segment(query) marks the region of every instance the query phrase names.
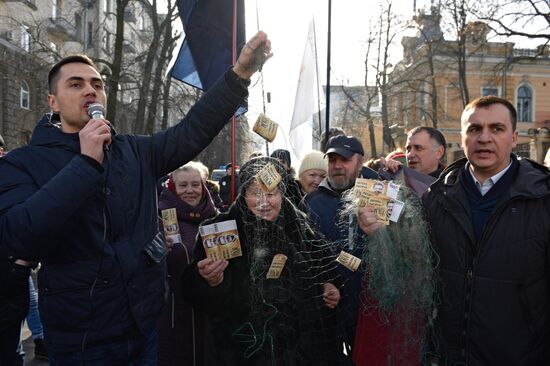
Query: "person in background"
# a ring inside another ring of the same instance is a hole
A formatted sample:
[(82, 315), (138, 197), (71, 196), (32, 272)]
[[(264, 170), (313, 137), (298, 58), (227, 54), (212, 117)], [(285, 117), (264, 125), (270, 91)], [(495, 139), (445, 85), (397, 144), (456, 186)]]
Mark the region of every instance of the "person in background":
[[(232, 163), (228, 163), (225, 167), (226, 171), (226, 175), (221, 178), (218, 183), (220, 188), (219, 194), (223, 203), (223, 207), (222, 211), (226, 211), (232, 203), (231, 194), (231, 184), (233, 172), (233, 167)], [(239, 188), (238, 175), (236, 175), (235, 180), (235, 195), (237, 195)]]
[(331, 127), (328, 131), (328, 137), (325, 136), (327, 136), (326, 131), (323, 131), (320, 138), (320, 151), (326, 154), (328, 141), (332, 138), (336, 136), (346, 136), (346, 133), (342, 128), (338, 127)]
[[(241, 168), (239, 177), (241, 190), (235, 202), (228, 211), (205, 223), (209, 224), (235, 220), (238, 232), (242, 255), (231, 259), (214, 261), (206, 256), (201, 236), (197, 238), (194, 260), (184, 273), (185, 293), (197, 309), (205, 310), (213, 324), (213, 342), (209, 345), (212, 353), (219, 353), (217, 366), (233, 366), (276, 365), (295, 366), (300, 365), (333, 366), (328, 359), (339, 349), (335, 343), (331, 343), (332, 334), (324, 325), (325, 314), (333, 312), (339, 301), (340, 296), (338, 288), (331, 282), (338, 278), (333, 269), (334, 263), (329, 256), (324, 256), (325, 242), (312, 230), (305, 215), (294, 207), (285, 193), (287, 180), (284, 167), (275, 159), (268, 157), (250, 159)], [(256, 175), (268, 164), (272, 164), (282, 179), (272, 190), (261, 189)], [(275, 255), (285, 255), (286, 260), (275, 277), (268, 277)]]
[(218, 182), (213, 181), (209, 179), (210, 173), (208, 167), (201, 162), (197, 162), (197, 166), (200, 168), (201, 174), (202, 179), (206, 186), (214, 203), (215, 207), (219, 210), (223, 209), (223, 202), (219, 194), (220, 188)]
[(26, 319), (28, 327), (31, 332), (31, 336), (35, 347), (34, 352), (35, 359), (48, 361), (48, 354), (46, 346), (44, 342), (44, 338), (43, 327), (40, 315), (38, 304), (38, 293), (35, 287), (34, 282), (32, 276), (29, 276), (29, 285), (30, 303), (29, 312)]
[(305, 155), (302, 160), (298, 171), (299, 181), (303, 195), (307, 194), (317, 189), (322, 180), (326, 177), (328, 169), (328, 161), (324, 158), (324, 154), (318, 151), (314, 150)]
[[(431, 127), (419, 126), (409, 131), (406, 144), (406, 159), (408, 167), (420, 173), (432, 176), (437, 179), (444, 168), (444, 162), (446, 151), (446, 140), (442, 133), (438, 130)], [(385, 159), (381, 159), (382, 165), (394, 173), (396, 173), (403, 164), (400, 160), (388, 157)]]
[(296, 182), (293, 170), (291, 164), (291, 156), (289, 151), (284, 149), (277, 149), (272, 152), (271, 157), (277, 159), (282, 165), (285, 169), (286, 178), (287, 182), (286, 187), (287, 192), (285, 194), (297, 208), (302, 209), (301, 203), (303, 196), (301, 189), (300, 184)]
[(197, 162), (190, 162), (171, 173), (167, 186), (162, 192), (159, 198), (159, 211), (175, 207), (182, 243), (174, 243), (169, 240), (171, 249), (167, 259), (168, 281), (170, 289), (168, 303), (165, 307), (157, 324), (159, 336), (159, 352), (158, 365), (164, 366), (171, 365), (189, 366), (202, 364), (203, 355), (202, 331), (204, 323), (202, 314), (194, 310), (190, 304), (184, 300), (181, 278), (184, 269), (192, 260), (199, 224), (204, 220), (215, 216), (216, 210), (201, 175), (204, 164)]

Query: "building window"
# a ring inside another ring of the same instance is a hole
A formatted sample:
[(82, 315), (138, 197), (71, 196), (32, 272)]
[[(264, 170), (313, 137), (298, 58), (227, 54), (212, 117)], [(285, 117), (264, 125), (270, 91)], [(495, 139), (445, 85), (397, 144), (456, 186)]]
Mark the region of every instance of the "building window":
[(52, 18), (57, 18), (61, 17), (61, 14), (62, 0), (51, 0), (52, 2)]
[(30, 94), (28, 84), (24, 81), (21, 82), (20, 97), (20, 107), (24, 109), (30, 109)]
[(76, 33), (78, 40), (82, 40), (82, 27), (83, 29), (82, 21), (82, 17), (80, 14), (76, 13), (75, 14), (75, 27), (77, 32)]
[(110, 52), (111, 48), (111, 35), (108, 31), (106, 34), (105, 49), (108, 52)]
[(532, 88), (526, 85), (523, 85), (518, 88), (517, 93), (517, 102), (516, 107), (518, 115), (518, 122), (533, 122), (532, 114), (533, 98)]
[(143, 14), (141, 14), (138, 19), (138, 29), (141, 31), (145, 29), (145, 18)]
[(111, 11), (112, 7), (111, 0), (104, 0), (104, 9), (103, 9), (105, 13), (107, 13)]
[(481, 96), (499, 96), (499, 91), (497, 87), (483, 87), (481, 91)]
[(92, 22), (88, 22), (87, 35), (87, 45), (86, 43), (87, 48), (91, 47), (93, 44), (93, 24)]
[(29, 26), (23, 25), (21, 27), (21, 48), (28, 52), (30, 52), (31, 44), (31, 35), (29, 30)]

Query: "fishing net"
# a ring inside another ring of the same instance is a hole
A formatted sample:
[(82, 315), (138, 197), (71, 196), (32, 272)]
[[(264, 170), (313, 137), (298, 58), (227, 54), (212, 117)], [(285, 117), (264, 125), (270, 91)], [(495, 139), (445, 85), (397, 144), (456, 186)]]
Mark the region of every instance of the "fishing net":
[[(312, 229), (304, 213), (297, 209), (285, 194), (288, 182), (284, 169), (275, 158), (261, 157), (250, 160), (242, 166), (239, 175), (242, 190), (228, 213), (218, 216), (214, 221), (236, 220), (243, 257), (229, 259), (229, 265), (224, 272), (224, 292), (223, 309), (212, 316), (214, 332), (219, 334), (217, 345), (212, 347), (222, 349), (219, 365), (337, 365), (337, 358), (341, 352), (337, 328), (336, 311), (326, 307), (323, 298), (323, 285), (331, 282), (337, 287), (342, 285), (328, 243)], [(268, 201), (275, 205), (279, 198), (280, 210), (275, 217), (271, 217)], [(270, 164), (276, 173), (262, 180), (259, 175)], [(276, 264), (274, 258), (282, 255), (287, 259)], [(261, 190), (259, 183), (266, 185)], [(275, 183), (278, 174), (280, 181)]]
[[(425, 220), (421, 202), (412, 190), (402, 184), (397, 199), (405, 204), (397, 222), (392, 222), (370, 236), (360, 235), (357, 239), (364, 247), (362, 262), (365, 270), (361, 299), (359, 320), (360, 324), (356, 341), (356, 348), (367, 346), (372, 341), (361, 336), (370, 334), (368, 330), (364, 331), (365, 327), (376, 328), (383, 337), (388, 354), (386, 358), (391, 360), (391, 365), (419, 365), (421, 359), (428, 358), (428, 330), (431, 325), (435, 302), (435, 283), (434, 269), (437, 265), (438, 258), (430, 242), (428, 226)], [(352, 191), (345, 195), (346, 207), (341, 217), (356, 216), (358, 200)]]

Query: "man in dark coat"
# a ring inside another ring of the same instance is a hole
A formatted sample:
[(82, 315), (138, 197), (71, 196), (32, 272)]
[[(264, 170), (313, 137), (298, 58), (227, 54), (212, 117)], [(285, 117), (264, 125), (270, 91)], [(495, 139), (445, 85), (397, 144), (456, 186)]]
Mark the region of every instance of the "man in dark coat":
[(433, 242), (440, 257), (441, 303), (438, 313), (439, 333), (439, 351), (442, 356), (441, 366), (462, 364), (471, 366), (492, 365), (508, 366), (550, 365), (550, 174), (548, 169), (530, 160), (518, 158), (511, 152), (518, 142), (515, 107), (506, 100), (491, 96), (477, 99), (466, 106), (462, 116), (462, 144), (466, 157), (449, 166), (423, 197), (432, 233)]
[[(232, 177), (234, 172), (236, 172), (236, 169), (233, 169), (233, 165), (230, 163), (228, 163), (225, 168), (226, 170), (226, 175), (221, 178), (218, 183), (220, 187), (219, 190), (219, 194), (222, 200), (223, 204), (222, 211), (226, 211), (233, 201), (231, 195)], [(238, 176), (235, 176), (235, 197), (238, 193), (239, 189)]]
[[(342, 250), (359, 258), (363, 256), (363, 246), (359, 244), (359, 239), (363, 234), (349, 215), (343, 218), (347, 222), (339, 222), (341, 218), (341, 212), (346, 204), (344, 197), (345, 192), (354, 187), (356, 178), (378, 179), (378, 175), (372, 169), (362, 166), (364, 158), (364, 152), (362, 144), (356, 137), (339, 135), (330, 139), (327, 147), (326, 156), (328, 156), (328, 175), (320, 184), (318, 189), (306, 195), (304, 200), (309, 210), (308, 216), (318, 229), (331, 243), (333, 255), (337, 256)], [(359, 303), (359, 297), (362, 287), (363, 269), (353, 272), (339, 265), (340, 273), (346, 282), (341, 307), (342, 311), (339, 311), (340, 322), (344, 324), (346, 339), (342, 340), (348, 345), (347, 353), (351, 358), (351, 347), (354, 341), (357, 314)]]
[(102, 78), (90, 59), (80, 55), (64, 58), (53, 67), (49, 75), (50, 92), (48, 100), (53, 113), (45, 115), (38, 123), (29, 145), (13, 151), (0, 160), (0, 247), (16, 258), (41, 261), (43, 266), (39, 274), (40, 309), (51, 362), (55, 364), (92, 364), (96, 365), (156, 364), (156, 336), (154, 326), (163, 304), (166, 271), (165, 260), (167, 249), (158, 227), (156, 184), (159, 178), (195, 157), (220, 131), (247, 94), (248, 80), (258, 67), (257, 55), (270, 56), (270, 43), (265, 33), (260, 32), (245, 45), (237, 62), (189, 112), (179, 124), (151, 136), (113, 135), (109, 122), (102, 118), (89, 118), (88, 109), (93, 102), (105, 105), (106, 95)]
[[(444, 135), (438, 130), (432, 127), (418, 126), (409, 131), (406, 143), (406, 160), (408, 167), (417, 172), (430, 176), (437, 179), (444, 168), (443, 162), (445, 158), (446, 150), (446, 141)], [(394, 174), (398, 171), (402, 163), (396, 159), (389, 158), (380, 158), (381, 161), (385, 168), (391, 170)], [(390, 178), (395, 179), (395, 177)]]

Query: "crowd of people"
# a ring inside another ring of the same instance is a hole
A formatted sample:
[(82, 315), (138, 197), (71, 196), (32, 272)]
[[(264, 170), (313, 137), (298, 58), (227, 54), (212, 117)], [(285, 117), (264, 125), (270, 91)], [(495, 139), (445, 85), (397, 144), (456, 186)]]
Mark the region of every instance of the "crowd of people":
[[(465, 107), (460, 123), (465, 158), (446, 164), (446, 137), (437, 129), (420, 126), (409, 131), (405, 151), (379, 158), (368, 167), (362, 141), (335, 128), (324, 138), (322, 151), (311, 151), (302, 158), (295, 173), (289, 152), (280, 148), (268, 156), (256, 152), (238, 170), (229, 163), (220, 182), (210, 182), (208, 168), (193, 158), (214, 139), (246, 95), (250, 78), (271, 55), (271, 43), (261, 31), (245, 44), (235, 65), (203, 96), (179, 124), (148, 137), (116, 134), (106, 119), (87, 116), (90, 103), (106, 103), (104, 83), (91, 59), (80, 55), (63, 58), (50, 70), (48, 99), (52, 112), (40, 118), (29, 145), (12, 151), (0, 158), (0, 365), (15, 365), (22, 321), (37, 304), (30, 271), (38, 265), (39, 310), (27, 323), (41, 323), (33, 337), (52, 365), (193, 365), (222, 366), (323, 365), (390, 366), (443, 365), (550, 365), (550, 173), (548, 168), (513, 154), (518, 138), (515, 107), (506, 100), (493, 96), (477, 98)], [(398, 219), (384, 223), (373, 203), (359, 204), (358, 194), (364, 179), (390, 182), (399, 188), (395, 198), (402, 204)], [(173, 212), (174, 222), (167, 224), (163, 212)]]

